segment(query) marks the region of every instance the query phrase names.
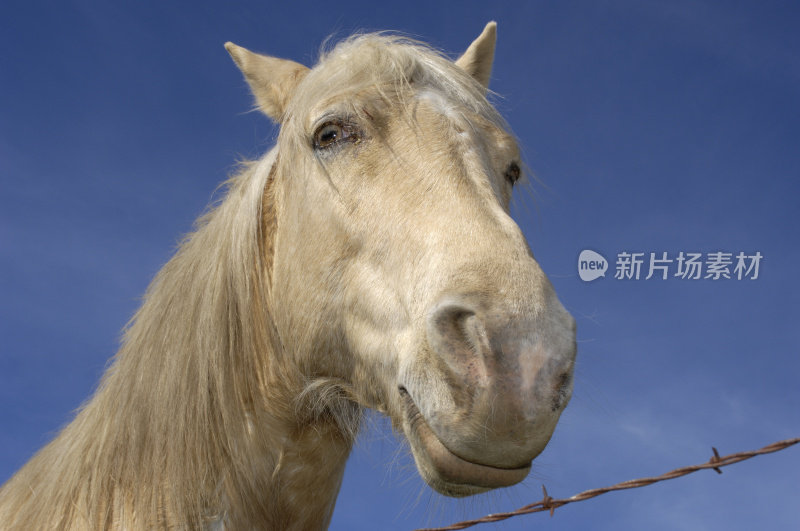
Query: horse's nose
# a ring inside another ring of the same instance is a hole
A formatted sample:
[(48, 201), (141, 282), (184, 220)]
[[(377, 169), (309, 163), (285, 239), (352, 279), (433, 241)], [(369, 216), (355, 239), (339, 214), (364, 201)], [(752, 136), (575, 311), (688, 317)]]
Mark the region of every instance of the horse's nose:
[(555, 299), (552, 307), (534, 314), (497, 308), (486, 308), (469, 300), (448, 298), (433, 307), (427, 318), (427, 338), (429, 347), (445, 369), (447, 383), (453, 406), (449, 411), (429, 411), (428, 423), (444, 444), (461, 457), (501, 467), (518, 466), (523, 462), (529, 462), (545, 445), (563, 408), (571, 396), (574, 355), (574, 321)]

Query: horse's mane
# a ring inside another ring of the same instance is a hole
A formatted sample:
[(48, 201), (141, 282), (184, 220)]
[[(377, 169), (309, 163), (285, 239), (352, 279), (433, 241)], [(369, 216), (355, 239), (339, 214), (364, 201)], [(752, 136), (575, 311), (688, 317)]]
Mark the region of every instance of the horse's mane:
[[(271, 153), (230, 180), (224, 201), (197, 222), (197, 230), (183, 241), (174, 257), (162, 268), (148, 288), (143, 303), (126, 328), (120, 349), (95, 394), (54, 442), (45, 448), (0, 492), (0, 497), (22, 494), (41, 516), (40, 522), (54, 522), (52, 510), (65, 511), (58, 517), (66, 528), (92, 517), (92, 527), (112, 522), (134, 522), (149, 528), (148, 514), (170, 514), (180, 522), (194, 526), (210, 515), (194, 512), (199, 507), (221, 507), (220, 500), (206, 499), (209, 492), (218, 497), (226, 488), (216, 482), (235, 461), (254, 454), (241, 446), (263, 441), (248, 430), (268, 433), (277, 427), (263, 424), (253, 401), (263, 396), (285, 401), (278, 389), (266, 389), (267, 372), (282, 366), (268, 357), (279, 354), (270, 335), (258, 241), (262, 240), (260, 217), (262, 194), (276, 154)], [(84, 507), (102, 508), (103, 515), (72, 514)], [(253, 470), (252, 482), (269, 463), (248, 463)], [(130, 499), (110, 499), (119, 490), (131, 493)], [(35, 490), (11, 488), (13, 483), (36, 485)], [(14, 516), (0, 513), (0, 521), (12, 525)]]
[[(0, 490), (0, 519), (6, 527), (44, 528), (56, 524), (60, 528), (111, 527), (118, 525), (148, 528), (174, 525), (196, 528), (226, 516), (217, 511), (238, 515), (241, 522), (255, 521), (269, 510), (272, 472), (276, 465), (272, 448), (309, 408), (326, 406), (302, 402), (303, 398), (325, 396), (326, 380), (304, 381), (285, 351), (271, 320), (264, 244), (272, 238), (263, 211), (265, 192), (278, 156), (276, 148), (258, 162), (250, 163), (227, 183), (225, 198), (198, 221), (196, 231), (184, 239), (173, 258), (162, 268), (148, 288), (143, 303), (126, 328), (120, 349), (91, 400), (84, 404), (73, 421)], [(467, 109), (506, 127), (501, 117), (486, 100), (483, 87), (437, 51), (407, 38), (384, 34), (367, 34), (349, 38), (321, 56), (324, 72), (312, 70), (291, 102), (296, 109), (323, 99), (353, 95), (376, 87), (389, 101), (411, 84), (426, 87), (444, 96), (443, 105)], [(282, 126), (279, 143), (288, 136), (287, 146), (308, 148), (298, 115), (293, 115)], [(342, 415), (343, 429), (357, 430), (358, 417)], [(351, 98), (344, 98), (355, 115), (364, 112)], [(259, 498), (241, 499), (239, 493), (261, 493)], [(306, 388), (299, 398), (287, 390)]]

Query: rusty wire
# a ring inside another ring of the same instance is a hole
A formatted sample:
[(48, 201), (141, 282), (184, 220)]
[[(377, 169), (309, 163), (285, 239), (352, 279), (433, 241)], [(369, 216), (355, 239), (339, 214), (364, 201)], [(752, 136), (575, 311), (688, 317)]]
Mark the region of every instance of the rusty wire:
[(538, 512), (549, 511), (552, 517), (555, 509), (573, 502), (583, 501), (613, 491), (643, 487), (659, 482), (684, 476), (703, 469), (712, 469), (721, 474), (721, 467), (731, 465), (758, 455), (776, 452), (787, 448), (800, 442), (800, 437), (776, 442), (757, 450), (740, 452), (720, 457), (716, 448), (712, 447), (713, 455), (708, 462), (696, 465), (679, 468), (655, 477), (642, 478), (625, 481), (612, 486), (590, 489), (564, 499), (553, 499), (548, 493), (544, 485), (542, 486), (543, 494), (543, 500), (521, 507), (515, 511), (490, 514), (481, 518), (459, 522), (443, 527), (419, 529), (415, 531), (447, 531), (464, 529), (482, 523), (496, 522), (520, 515)]

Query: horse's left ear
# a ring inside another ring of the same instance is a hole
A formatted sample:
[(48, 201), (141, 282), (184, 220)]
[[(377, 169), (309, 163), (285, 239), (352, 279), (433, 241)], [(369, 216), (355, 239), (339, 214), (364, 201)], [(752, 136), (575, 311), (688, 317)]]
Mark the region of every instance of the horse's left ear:
[(485, 27), (482, 33), (471, 44), (461, 57), (454, 62), (472, 76), (486, 88), (488, 88), (493, 62), (496, 39), (496, 22), (490, 21)]
[(245, 77), (254, 95), (259, 108), (268, 116), (276, 122), (281, 122), (288, 104), (297, 86), (309, 71), (307, 67), (295, 62), (254, 53), (230, 42), (226, 42), (225, 47)]

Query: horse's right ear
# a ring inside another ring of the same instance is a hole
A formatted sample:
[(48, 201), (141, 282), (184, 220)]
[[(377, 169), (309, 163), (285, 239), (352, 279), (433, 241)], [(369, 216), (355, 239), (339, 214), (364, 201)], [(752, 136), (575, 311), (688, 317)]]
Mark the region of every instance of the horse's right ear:
[(268, 116), (276, 122), (281, 122), (288, 104), (296, 87), (309, 71), (307, 67), (292, 61), (257, 54), (227, 41), (225, 47), (245, 77), (260, 109)]
[(487, 24), (479, 37), (475, 39), (461, 57), (454, 62), (472, 76), (486, 89), (488, 89), (494, 56), (496, 40), (496, 22), (492, 21)]

